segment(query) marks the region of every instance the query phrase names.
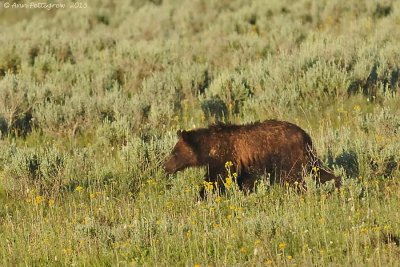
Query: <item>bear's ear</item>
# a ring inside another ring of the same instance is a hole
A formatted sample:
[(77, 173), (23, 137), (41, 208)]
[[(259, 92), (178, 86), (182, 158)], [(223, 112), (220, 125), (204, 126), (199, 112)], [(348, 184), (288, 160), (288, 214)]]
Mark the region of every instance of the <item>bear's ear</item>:
[(177, 133), (178, 137), (183, 139), (186, 143), (190, 144), (192, 143), (190, 131), (180, 130)]
[(180, 138), (195, 151), (196, 150), (198, 149), (198, 144), (197, 144), (195, 132), (191, 131), (187, 131), (183, 130), (182, 131), (178, 131), (178, 133), (177, 133), (179, 137)]
[(188, 131), (183, 130), (179, 130), (177, 131), (177, 135), (180, 139), (182, 137), (183, 139), (187, 138), (189, 134)]
[(187, 135), (188, 131), (184, 130), (177, 130), (177, 136), (180, 137), (185, 137), (183, 136)]
[(179, 134), (179, 138), (180, 137), (186, 141), (190, 140), (189, 139), (189, 132), (184, 130), (181, 130)]

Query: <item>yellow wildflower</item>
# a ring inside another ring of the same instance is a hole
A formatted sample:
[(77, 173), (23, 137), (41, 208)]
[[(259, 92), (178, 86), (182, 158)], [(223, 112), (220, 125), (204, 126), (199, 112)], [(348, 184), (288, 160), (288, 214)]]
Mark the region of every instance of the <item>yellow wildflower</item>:
[(66, 248), (64, 248), (63, 250), (63, 254), (64, 253), (68, 255), (71, 255), (73, 252), (72, 248), (70, 247)]
[(314, 166), (312, 169), (313, 172), (318, 172), (320, 169), (318, 167)]
[(225, 164), (225, 168), (228, 169), (233, 166), (233, 165), (232, 161), (227, 161)]
[(280, 243), (278, 246), (280, 250), (284, 250), (286, 248), (286, 244), (284, 243)]
[(224, 186), (227, 188), (230, 188), (233, 182), (232, 183), (232, 178), (231, 177), (227, 177), (225, 180)]
[(381, 227), (379, 226), (376, 226), (372, 227), (372, 230), (376, 232), (380, 231), (381, 229)]
[(83, 191), (83, 187), (82, 186), (78, 186), (75, 188), (75, 192), (76, 191), (79, 193)]
[(39, 205), (44, 201), (44, 197), (40, 195), (39, 195), (35, 197), (34, 203), (35, 205)]
[(48, 205), (51, 206), (53, 206), (55, 202), (55, 200), (53, 199), (49, 199), (48, 201)]
[(264, 265), (270, 266), (268, 265), (272, 265), (273, 261), (269, 259), (264, 262), (266, 264)]
[(206, 182), (205, 180), (204, 185), (204, 187), (206, 191), (212, 191), (214, 187), (212, 182)]
[(389, 230), (391, 227), (391, 226), (386, 224), (386, 225), (383, 226), (384, 231), (385, 230)]

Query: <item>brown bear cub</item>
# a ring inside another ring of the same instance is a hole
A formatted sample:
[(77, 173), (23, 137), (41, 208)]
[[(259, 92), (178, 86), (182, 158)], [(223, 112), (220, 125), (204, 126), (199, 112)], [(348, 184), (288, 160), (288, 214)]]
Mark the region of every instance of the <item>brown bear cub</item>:
[[(207, 166), (207, 173), (205, 178), (206, 182), (216, 182), (219, 188), (223, 188), (224, 180), (227, 176), (227, 171), (224, 164), (229, 161), (233, 163), (233, 172), (237, 172), (237, 183), (242, 190), (253, 190), (256, 178), (264, 175), (269, 177), (271, 183), (290, 184), (297, 184), (301, 186), (305, 186), (304, 176), (314, 172), (313, 177), (316, 177), (318, 183), (324, 183), (333, 179), (337, 188), (341, 185), (341, 179), (322, 168), (322, 163), (316, 156), (310, 136), (302, 129), (296, 125), (288, 122), (273, 120), (244, 125), (230, 125), (220, 124), (194, 130), (178, 132), (179, 139), (164, 165), (165, 173), (172, 174), (191, 166)], [(204, 197), (204, 189), (199, 193)]]

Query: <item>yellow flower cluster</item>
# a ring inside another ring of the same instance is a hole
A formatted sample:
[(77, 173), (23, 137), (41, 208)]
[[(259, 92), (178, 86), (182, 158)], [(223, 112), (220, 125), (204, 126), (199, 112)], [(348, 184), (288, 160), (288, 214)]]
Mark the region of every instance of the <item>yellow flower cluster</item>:
[(233, 165), (232, 161), (227, 161), (225, 164), (225, 168), (227, 169), (231, 169), (229, 168), (233, 166)]
[(231, 172), (231, 168), (233, 165), (232, 161), (228, 161), (225, 163), (225, 167), (227, 171), (227, 177), (225, 179), (224, 185), (227, 189), (231, 188), (234, 182), (237, 178), (237, 173), (233, 173)]
[(90, 199), (92, 199), (92, 200), (97, 198), (97, 197), (101, 195), (101, 192), (93, 192), (91, 193), (90, 194)]
[(361, 110), (361, 106), (359, 105), (355, 105), (354, 104), (353, 109), (355, 112), (360, 112)]
[(44, 196), (40, 195), (35, 195), (37, 196), (27, 198), (26, 201), (35, 205), (35, 206), (39, 206), (47, 203), (49, 207), (51, 207), (55, 204), (55, 200), (53, 199), (46, 199)]
[(278, 246), (280, 250), (284, 250), (286, 247), (286, 243), (280, 243)]
[(204, 189), (208, 192), (213, 190), (214, 188), (214, 184), (211, 182), (204, 181)]
[(35, 205), (41, 205), (39, 204), (43, 203), (44, 199), (44, 197), (40, 195), (39, 195), (35, 197), (34, 202)]
[(230, 188), (231, 187), (233, 182), (231, 177), (229, 175), (225, 180), (224, 185), (226, 188)]

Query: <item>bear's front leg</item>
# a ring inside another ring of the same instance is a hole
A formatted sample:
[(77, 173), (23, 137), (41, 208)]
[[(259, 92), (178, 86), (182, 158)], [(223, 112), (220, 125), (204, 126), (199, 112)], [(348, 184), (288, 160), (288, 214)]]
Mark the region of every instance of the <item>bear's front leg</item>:
[(257, 175), (255, 174), (250, 174), (246, 172), (243, 172), (238, 176), (237, 181), (238, 185), (240, 189), (246, 193), (249, 193), (254, 191), (255, 184), (257, 180)]
[(224, 169), (212, 168), (209, 167), (207, 173), (204, 178), (204, 183), (201, 188), (199, 192), (200, 199), (203, 200), (206, 198), (207, 192), (215, 192), (217, 189), (219, 194), (223, 194), (225, 190), (224, 184), (224, 180), (222, 177), (226, 176), (226, 172)]

